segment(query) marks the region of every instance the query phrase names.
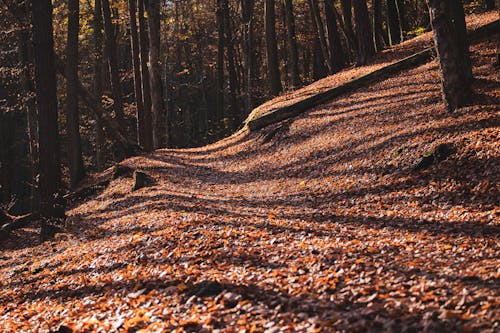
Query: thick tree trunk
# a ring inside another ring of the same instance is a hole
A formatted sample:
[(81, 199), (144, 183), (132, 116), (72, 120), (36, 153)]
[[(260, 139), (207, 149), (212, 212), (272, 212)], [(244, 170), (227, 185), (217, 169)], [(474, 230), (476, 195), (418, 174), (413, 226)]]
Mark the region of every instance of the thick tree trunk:
[(375, 51), (373, 40), (373, 33), (371, 27), (367, 5), (365, 0), (354, 0), (354, 11), (355, 19), (356, 35), (358, 42), (358, 65), (363, 65), (367, 63), (370, 57), (374, 55)]
[(79, 0), (68, 0), (68, 29), (66, 55), (66, 76), (67, 80), (66, 91), (66, 126), (68, 145), (67, 153), (68, 155), (68, 163), (70, 174), (70, 187), (75, 188), (80, 181), (84, 178), (85, 172), (82, 153), (81, 140), (79, 129), (78, 91), (78, 45), (79, 23)]
[(335, 8), (334, 7), (334, 2), (331, 0), (324, 0), (324, 4), (327, 30), (328, 34), (328, 41), (330, 53), (330, 65), (333, 72), (337, 72), (342, 68), (345, 63), (345, 58), (343, 50), (337, 23), (338, 22)]
[[(28, 158), (30, 161), (30, 173), (28, 181), (31, 184), (30, 189), (30, 211), (38, 211), (39, 195), (38, 196), (37, 176), (39, 171), (38, 162), (38, 118), (35, 101), (33, 98), (29, 98), (25, 103), (26, 108), (27, 130), (27, 135), (29, 154)], [(34, 92), (34, 88), (30, 71), (31, 64), (32, 58), (31, 60), (28, 44), (31, 38), (29, 31), (23, 29), (19, 31), (19, 41), (18, 55), (20, 64), (22, 69), (20, 77), (20, 81), (23, 91), (26, 96), (30, 95)], [(19, 4), (23, 14), (27, 17), (29, 17), (29, 7), (27, 3)]]
[(103, 20), (104, 22), (105, 42), (106, 52), (108, 59), (108, 63), (111, 82), (112, 93), (113, 95), (115, 116), (119, 124), (125, 128), (126, 128), (125, 124), (123, 106), (123, 102), (122, 91), (119, 72), (117, 50), (116, 46), (114, 30), (111, 17), (111, 12), (109, 0), (101, 0)]
[(276, 19), (275, 14), (275, 0), (265, 0), (264, 6), (265, 26), (266, 53), (267, 63), (267, 68), (271, 89), (271, 95), (276, 96), (280, 94), (282, 90), (278, 57), (275, 24)]
[(429, 0), (430, 17), (434, 31), (434, 37), (440, 64), (441, 71), (443, 99), (449, 111), (452, 111), (465, 105), (471, 101), (471, 88), (472, 74), (465, 28), (465, 19), (461, 2), (458, 0)]
[[(160, 60), (160, 1), (152, 0), (148, 0), (147, 10), (148, 18), (149, 46), (149, 70), (151, 94), (151, 100), (153, 124), (153, 137), (154, 147), (158, 148), (162, 145), (163, 137), (163, 133), (168, 133), (168, 128), (169, 124), (164, 124), (164, 115), (163, 92), (161, 76), (162, 68)], [(166, 131), (162, 131), (165, 127)]]
[[(93, 89), (94, 95), (100, 103), (103, 91), (103, 74), (104, 70), (103, 65), (103, 37), (102, 32), (103, 28), (102, 15), (102, 9), (101, 0), (95, 0), (94, 17), (93, 26), (94, 24), (94, 50), (95, 54), (94, 59), (94, 68)], [(96, 160), (97, 170), (102, 171), (105, 167), (105, 135), (102, 122), (100, 118), (96, 116), (96, 123), (95, 127), (96, 135)]]
[[(32, 17), (35, 58), (35, 72), (36, 96), (39, 119), (39, 136), (40, 170), (39, 188), (40, 192), (40, 212), (43, 217), (52, 218), (57, 215), (55, 199), (61, 184), (61, 173), (59, 143), (58, 122), (57, 92), (54, 47), (52, 17), (52, 4), (50, 0), (38, 0), (32, 2)], [(52, 227), (43, 220), (41, 228), (41, 234), (51, 236)]]
[(295, 22), (294, 9), (292, 0), (284, 0), (285, 20), (287, 36), (287, 40), (289, 49), (289, 58), (290, 62), (289, 66), (291, 74), (292, 84), (294, 88), (301, 86), (301, 82), (299, 74), (298, 57), (298, 48), (297, 43)]
[(395, 2), (398, 0), (387, 0), (387, 20), (389, 36), (389, 42), (391, 46), (397, 44), (401, 42), (401, 24), (399, 19), (397, 3)]
[(145, 14), (144, 0), (137, 0), (138, 13), (139, 31), (140, 64), (141, 76), (142, 91), (144, 119), (143, 123), (144, 127), (144, 148), (146, 151), (150, 151), (154, 149), (153, 140), (153, 124), (151, 106), (151, 95), (150, 80), (148, 66), (149, 42), (148, 38), (147, 25)]

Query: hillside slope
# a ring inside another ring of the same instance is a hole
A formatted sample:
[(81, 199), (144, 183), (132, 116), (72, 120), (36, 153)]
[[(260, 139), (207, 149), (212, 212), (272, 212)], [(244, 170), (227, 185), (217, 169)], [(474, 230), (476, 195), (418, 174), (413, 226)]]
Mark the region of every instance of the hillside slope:
[[(283, 331), (366, 331), (491, 332), (498, 329), (499, 319), (500, 187), (500, 78), (493, 64), (496, 35), (473, 44), (475, 105), (448, 114), (440, 99), (438, 64), (434, 61), (331, 102), (278, 126), (254, 134), (242, 133), (210, 146), (187, 150), (162, 150), (126, 161), (125, 165), (145, 171), (157, 181), (155, 185), (131, 193), (132, 178), (125, 177), (114, 180), (103, 192), (69, 210), (68, 231), (53, 242), (29, 247), (34, 230), (20, 230), (11, 244), (4, 244), (0, 269), (0, 331), (37, 331), (57, 328), (61, 323), (78, 331), (212, 331), (278, 332)], [(416, 172), (415, 164), (441, 143), (453, 145), (451, 156)]]

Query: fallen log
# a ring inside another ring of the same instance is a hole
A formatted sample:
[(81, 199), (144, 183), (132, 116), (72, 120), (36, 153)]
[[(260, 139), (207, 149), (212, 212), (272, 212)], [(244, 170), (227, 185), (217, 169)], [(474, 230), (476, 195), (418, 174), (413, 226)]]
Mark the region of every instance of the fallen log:
[[(422, 51), (367, 74), (341, 85), (317, 94), (292, 104), (274, 110), (257, 118), (247, 121), (246, 127), (251, 131), (258, 130), (267, 126), (293, 117), (342, 95), (371, 83), (380, 81), (405, 69), (411, 68), (424, 63), (432, 59), (435, 55), (435, 51), (434, 47), (429, 47)], [(482, 26), (468, 34), (470, 39), (478, 39), (496, 33), (500, 32), (500, 21), (498, 20)]]

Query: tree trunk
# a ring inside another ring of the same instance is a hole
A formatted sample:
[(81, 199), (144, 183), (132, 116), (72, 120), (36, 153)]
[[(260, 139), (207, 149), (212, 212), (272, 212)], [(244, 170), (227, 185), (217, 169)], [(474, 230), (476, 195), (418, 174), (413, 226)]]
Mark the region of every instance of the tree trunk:
[(245, 109), (248, 114), (253, 107), (252, 95), (253, 89), (254, 58), (253, 40), (254, 28), (253, 30), (254, 25), (253, 20), (254, 0), (241, 0), (243, 25), (243, 38), (244, 60), (244, 68), (245, 94), (246, 98), (245, 103)]
[(344, 28), (347, 39), (350, 45), (350, 48), (355, 55), (357, 52), (357, 46), (356, 37), (354, 33), (353, 25), (352, 20), (352, 0), (341, 0), (341, 7), (342, 11), (343, 23)]
[[(39, 119), (39, 136), (40, 170), (39, 188), (40, 192), (40, 212), (43, 217), (52, 218), (57, 215), (55, 199), (61, 184), (61, 174), (58, 125), (57, 93), (52, 18), (52, 4), (50, 0), (38, 0), (32, 2), (32, 14), (33, 36), (35, 56), (35, 72), (36, 96)], [(41, 228), (41, 234), (51, 234), (51, 227), (44, 218)]]
[(223, 0), (217, 0), (216, 16), (217, 24), (218, 37), (217, 48), (217, 74), (216, 82), (217, 80), (216, 102), (217, 106), (216, 117), (216, 124), (224, 118), (224, 61), (225, 39), (224, 27), (225, 27), (223, 11)]
[(382, 50), (385, 46), (384, 38), (383, 35), (384, 35), (382, 25), (382, 11), (381, 0), (373, 0), (372, 7), (373, 14), (372, 21), (372, 28), (374, 36), (374, 43), (376, 47), (377, 52)]
[(370, 57), (374, 55), (375, 51), (373, 40), (373, 35), (371, 27), (367, 5), (365, 0), (354, 0), (354, 10), (356, 31), (356, 35), (358, 42), (358, 65), (363, 65), (367, 63)]
[(276, 18), (275, 15), (275, 0), (265, 0), (264, 6), (265, 26), (266, 53), (267, 63), (267, 68), (271, 89), (271, 95), (276, 96), (280, 94), (282, 90), (282, 86), (281, 82), (277, 48), (277, 43), (275, 25)]
[(162, 68), (160, 60), (160, 1), (152, 0), (147, 0), (148, 27), (149, 37), (149, 70), (151, 94), (151, 98), (153, 125), (153, 137), (154, 147), (159, 148), (162, 144), (163, 138), (163, 134), (169, 130), (163, 131), (164, 125), (168, 126), (168, 124), (163, 124), (164, 117), (163, 96), (163, 91), (161, 77)]
[(387, 20), (389, 36), (389, 44), (392, 46), (397, 44), (401, 42), (401, 24), (399, 18), (396, 0), (387, 0)]
[(461, 2), (458, 0), (428, 0), (431, 20), (434, 31), (434, 38), (439, 59), (441, 74), (443, 99), (449, 111), (452, 111), (465, 105), (471, 100), (471, 87), (472, 75), (465, 26), (465, 19)]
[[(26, 106), (27, 132), (29, 155), (31, 173), (28, 181), (32, 184), (30, 194), (30, 211), (39, 211), (38, 205), (39, 199), (37, 181), (37, 176), (39, 171), (38, 160), (38, 118), (35, 101), (33, 98), (29, 98), (25, 103)], [(19, 31), (19, 46), (18, 51), (19, 61), (22, 69), (20, 77), (20, 80), (23, 92), (26, 96), (31, 95), (34, 91), (30, 69), (31, 61), (28, 43), (30, 42), (31, 37), (28, 30), (23, 29)], [(23, 14), (27, 17), (29, 17), (29, 7), (27, 3), (19, 5), (21, 8)]]
[(130, 35), (130, 39), (132, 54), (132, 61), (134, 77), (134, 90), (137, 113), (137, 143), (147, 151), (150, 151), (152, 147), (147, 147), (144, 119), (144, 111), (142, 91), (141, 71), (139, 41), (136, 16), (137, 11), (136, 0), (128, 0), (129, 17)]
[(126, 128), (125, 124), (123, 106), (122, 91), (119, 72), (117, 50), (116, 46), (114, 30), (111, 17), (111, 13), (109, 0), (101, 0), (103, 20), (104, 22), (105, 42), (106, 52), (108, 59), (108, 63), (111, 82), (112, 93), (113, 95), (115, 116), (120, 126)]
[(148, 66), (149, 42), (148, 38), (147, 25), (145, 14), (144, 0), (137, 0), (138, 13), (139, 31), (140, 64), (142, 91), (144, 119), (143, 123), (144, 127), (144, 148), (146, 151), (150, 151), (154, 149), (153, 140), (153, 124), (151, 106), (151, 95), (150, 80)]
[(293, 4), (292, 0), (284, 0), (285, 20), (289, 53), (290, 65), (289, 65), (291, 74), (293, 89), (302, 85), (299, 74), (298, 57), (298, 49), (296, 36), (296, 32), (294, 11)]
[(78, 92), (78, 45), (79, 23), (79, 0), (68, 0), (68, 29), (66, 55), (66, 76), (67, 80), (66, 91), (66, 125), (68, 144), (67, 155), (68, 153), (68, 163), (70, 174), (70, 186), (73, 190), (85, 176), (85, 171), (83, 162), (81, 142), (79, 127)]
[(319, 38), (320, 46), (322, 54), (322, 58), (323, 58), (325, 62), (325, 66), (330, 74), (332, 73), (331, 66), (330, 57), (325, 36), (325, 31), (318, 4), (316, 0), (309, 0), (311, 11), (313, 15), (313, 20), (314, 20), (318, 38)]
[[(102, 9), (101, 0), (95, 0), (94, 17), (94, 49), (95, 47), (93, 90), (94, 94), (100, 103), (102, 99), (103, 87), (103, 75), (104, 69), (102, 65), (103, 61), (103, 37), (102, 32), (103, 28), (102, 15)], [(97, 116), (95, 128), (96, 132), (96, 160), (97, 170), (100, 171), (104, 170), (105, 166), (105, 136), (101, 119)]]
[(336, 72), (340, 70), (343, 66), (345, 62), (344, 52), (343, 51), (338, 28), (337, 21), (336, 11), (334, 7), (334, 2), (331, 0), (324, 0), (324, 4), (327, 30), (328, 34), (328, 41), (330, 53), (330, 61), (332, 72)]
[(231, 26), (231, 19), (228, 0), (223, 0), (223, 10), (224, 22), (225, 26), (224, 29), (226, 42), (225, 42), (227, 49), (227, 61), (229, 77), (230, 93), (230, 105), (231, 114), (230, 116), (232, 129), (239, 124), (242, 120), (239, 113), (238, 103), (239, 85), (237, 77), (236, 67), (235, 62), (235, 54), (234, 45)]

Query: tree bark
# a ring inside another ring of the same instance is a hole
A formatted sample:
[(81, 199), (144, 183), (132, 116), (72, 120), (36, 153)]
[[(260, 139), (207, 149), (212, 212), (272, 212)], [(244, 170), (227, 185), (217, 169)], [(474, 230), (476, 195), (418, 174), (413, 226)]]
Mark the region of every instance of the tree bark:
[[(61, 184), (61, 173), (58, 126), (57, 92), (54, 47), (52, 17), (52, 4), (50, 0), (38, 0), (32, 2), (32, 18), (34, 47), (36, 96), (39, 119), (39, 136), (40, 170), (39, 188), (40, 192), (40, 214), (47, 218), (52, 218), (57, 215), (55, 199)], [(41, 234), (50, 236), (52, 227), (44, 219), (41, 226)]]
[[(102, 15), (102, 9), (101, 0), (95, 0), (94, 17), (94, 50), (95, 54), (94, 59), (94, 67), (93, 90), (94, 94), (100, 103), (102, 99), (103, 87), (103, 75), (104, 69), (102, 64), (103, 62), (103, 37), (102, 32), (103, 28)], [(105, 166), (105, 136), (101, 119), (97, 116), (95, 128), (96, 132), (96, 160), (97, 170), (100, 171), (104, 170)]]
[(119, 124), (125, 128), (126, 128), (125, 124), (123, 106), (122, 90), (121, 85), (118, 64), (118, 58), (114, 30), (111, 18), (111, 12), (109, 0), (101, 0), (103, 20), (104, 24), (105, 40), (106, 53), (108, 58), (108, 63), (111, 82), (112, 93), (113, 95), (115, 116)]
[(217, 44), (217, 67), (216, 82), (217, 80), (216, 103), (217, 110), (216, 113), (216, 124), (224, 118), (224, 61), (225, 39), (224, 27), (225, 27), (223, 11), (223, 0), (217, 0), (216, 14), (218, 39)]
[(233, 128), (242, 121), (239, 112), (238, 104), (239, 86), (236, 69), (235, 60), (235, 54), (234, 43), (232, 34), (231, 19), (228, 0), (223, 0), (223, 10), (224, 22), (225, 26), (224, 28), (227, 51), (227, 63), (229, 76), (230, 94), (230, 104), (231, 116), (229, 117), (231, 120), (231, 125)]
[(449, 111), (452, 111), (465, 105), (471, 101), (471, 89), (472, 73), (465, 27), (465, 19), (462, 5), (459, 0), (428, 0), (431, 20), (434, 32), (434, 38), (440, 64), (442, 85), (442, 91), (443, 99)]
[(358, 65), (363, 65), (367, 63), (370, 57), (374, 55), (375, 51), (373, 40), (373, 33), (371, 27), (367, 5), (365, 0), (354, 0), (354, 11), (355, 19), (356, 35), (358, 42)]
[[(163, 137), (162, 133), (168, 133), (168, 124), (163, 124), (164, 118), (163, 92), (161, 76), (162, 68), (160, 60), (160, 1), (152, 0), (147, 0), (148, 29), (149, 35), (149, 71), (151, 95), (151, 100), (153, 124), (153, 143), (154, 148), (158, 148), (162, 145)], [(166, 130), (163, 131), (164, 125)]]
[(376, 47), (377, 52), (382, 50), (385, 46), (384, 38), (383, 35), (384, 35), (382, 25), (382, 11), (381, 0), (373, 0), (372, 7), (373, 14), (372, 21), (372, 28), (374, 36), (374, 43)]
[(271, 89), (271, 95), (276, 96), (280, 94), (282, 90), (278, 57), (275, 24), (276, 19), (275, 14), (275, 0), (265, 0), (264, 6), (265, 26), (266, 53), (267, 63), (267, 68)]
[(285, 18), (288, 45), (289, 49), (290, 69), (293, 88), (301, 86), (302, 84), (300, 79), (298, 61), (298, 48), (297, 44), (296, 31), (294, 9), (292, 0), (284, 0)]
[(330, 74), (332, 73), (330, 58), (330, 54), (329, 54), (326, 40), (325, 35), (325, 31), (318, 4), (316, 0), (309, 0), (310, 7), (313, 15), (313, 20), (314, 20), (318, 38), (319, 38), (320, 46), (322, 54), (322, 58), (323, 58), (325, 62), (325, 66)]
[(357, 46), (356, 37), (354, 33), (352, 18), (352, 0), (341, 0), (341, 5), (343, 21), (344, 28), (350, 47), (355, 54), (357, 53)]
[(331, 0), (324, 0), (324, 4), (327, 30), (328, 36), (328, 41), (330, 53), (330, 65), (333, 72), (337, 72), (342, 68), (345, 63), (345, 58), (343, 50), (337, 23), (337, 18), (336, 11), (334, 7), (334, 2)]
[(254, 0), (241, 0), (242, 9), (243, 33), (244, 70), (245, 92), (246, 99), (245, 100), (245, 109), (248, 114), (253, 107), (253, 100), (252, 96), (253, 92), (253, 88), (254, 58), (254, 44), (253, 46), (254, 30), (253, 14), (254, 6)]
[(137, 115), (137, 141), (142, 148), (146, 151), (150, 151), (152, 147), (147, 147), (144, 121), (144, 111), (142, 91), (141, 71), (139, 43), (137, 24), (137, 11), (136, 0), (128, 0), (129, 17), (130, 35), (130, 39), (132, 54), (132, 61), (134, 77), (134, 90)]
[(153, 124), (151, 106), (151, 93), (149, 72), (148, 67), (149, 41), (148, 39), (147, 24), (145, 16), (145, 11), (144, 0), (137, 0), (139, 31), (140, 64), (141, 76), (142, 91), (144, 119), (143, 123), (144, 127), (144, 148), (146, 151), (150, 151), (154, 149), (153, 138)]
[(79, 129), (78, 91), (77, 93), (78, 79), (78, 45), (79, 23), (79, 0), (68, 0), (68, 29), (66, 55), (66, 76), (67, 80), (66, 91), (66, 127), (68, 143), (68, 163), (70, 174), (70, 187), (75, 188), (79, 182), (85, 177), (85, 171), (83, 162), (81, 140)]

